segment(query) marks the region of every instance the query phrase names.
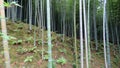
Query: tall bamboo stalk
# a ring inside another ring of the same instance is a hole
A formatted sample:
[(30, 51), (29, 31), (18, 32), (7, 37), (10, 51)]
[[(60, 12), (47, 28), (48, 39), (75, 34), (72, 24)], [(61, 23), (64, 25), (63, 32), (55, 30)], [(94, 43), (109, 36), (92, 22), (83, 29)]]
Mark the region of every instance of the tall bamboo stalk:
[(96, 4), (96, 0), (94, 0), (93, 9), (93, 15), (94, 27), (94, 36), (95, 40), (96, 50), (98, 50), (98, 44), (97, 33), (96, 20), (96, 9), (97, 11)]
[[(3, 7), (0, 8), (0, 13), (1, 17), (3, 17), (1, 20), (1, 24), (2, 32), (6, 37), (7, 35), (7, 30), (6, 25), (5, 14), (3, 3), (5, 2), (2, 0), (0, 0), (0, 5), (2, 5)], [(5, 59), (6, 68), (11, 68), (10, 63), (9, 49), (8, 44), (8, 40), (4, 38), (3, 39), (4, 55)]]
[(32, 0), (27, 1), (29, 2), (29, 29), (32, 30)]
[(88, 0), (88, 16), (87, 20), (88, 18), (87, 23), (87, 29), (88, 33), (87, 31), (88, 43), (88, 52), (89, 64), (90, 66), (91, 61), (90, 63), (91, 58), (91, 54), (90, 43), (90, 0)]
[(107, 58), (106, 45), (106, 30), (105, 32), (106, 28), (105, 30), (106, 26), (106, 0), (104, 0), (104, 4), (103, 8), (104, 6), (103, 11), (103, 37), (104, 49), (104, 54), (105, 64), (105, 68), (108, 68), (108, 63), (107, 65), (108, 61), (107, 63)]
[(80, 59), (81, 64), (81, 68), (84, 68), (84, 60), (83, 56), (84, 58), (84, 54), (83, 41), (83, 29), (82, 24), (83, 26), (82, 19), (82, 0), (79, 0), (79, 8), (80, 20), (79, 18), (80, 22), (79, 21), (80, 25), (80, 53), (81, 61)]
[[(24, 8), (20, 8), (20, 21), (22, 21), (22, 16), (23, 13), (22, 9)], [(23, 0), (21, 0), (21, 5), (23, 5)]]
[(51, 20), (50, 15), (50, 0), (48, 0), (46, 1), (47, 7), (47, 28), (48, 40), (48, 52), (49, 56), (48, 63), (48, 68), (52, 68), (52, 50), (51, 37), (51, 26), (50, 25), (51, 23), (50, 18)]
[(86, 20), (87, 22), (86, 15), (86, 4), (85, 0), (83, 0), (83, 9), (84, 21), (84, 30), (85, 34), (84, 32), (85, 36), (85, 47), (86, 59), (86, 68), (89, 68), (88, 57), (88, 44), (87, 31), (87, 24)]
[(75, 55), (76, 67), (77, 68), (78, 68), (78, 62), (77, 59), (78, 61), (77, 57), (78, 59), (77, 51), (77, 46), (76, 33), (76, 0), (74, 0), (74, 42), (75, 50), (74, 48)]

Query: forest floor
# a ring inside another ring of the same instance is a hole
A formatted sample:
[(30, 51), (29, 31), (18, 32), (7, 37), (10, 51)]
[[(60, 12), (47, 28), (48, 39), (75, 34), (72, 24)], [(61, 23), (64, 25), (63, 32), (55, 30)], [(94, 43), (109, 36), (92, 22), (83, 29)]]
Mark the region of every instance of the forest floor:
[[(48, 31), (44, 30), (44, 36), (42, 36), (42, 30), (37, 30), (40, 28), (33, 26), (33, 30), (31, 31), (28, 30), (29, 26), (27, 24), (19, 22), (13, 23), (10, 20), (8, 23), (7, 21), (7, 26), (8, 36), (13, 37), (15, 38), (9, 40), (9, 47), (11, 63), (12, 68), (43, 68), (47, 68), (48, 60), (48, 55), (47, 36), (47, 32)], [(64, 43), (62, 40), (62, 35), (54, 32), (52, 32), (52, 46), (53, 44), (52, 51), (52, 56), (54, 60), (54, 64), (52, 65), (57, 66), (52, 68), (75, 68), (75, 61), (74, 56), (75, 58), (74, 51), (74, 39), (69, 37), (65, 37)], [(97, 51), (94, 50), (95, 46), (95, 43), (93, 42), (91, 42), (91, 61), (91, 68), (104, 68), (104, 64), (103, 43), (99, 44), (99, 50)], [(5, 68), (5, 66), (4, 61), (5, 61), (4, 57), (4, 53), (3, 49), (2, 42), (0, 42), (0, 68)], [(113, 52), (111, 48), (111, 58), (112, 67), (115, 68), (120, 68), (118, 67), (119, 63), (117, 62), (119, 62), (117, 57), (113, 55)], [(80, 51), (80, 49), (79, 40), (77, 40), (78, 52), (78, 56)], [(36, 46), (34, 46), (34, 36), (36, 36)], [(2, 39), (0, 36), (0, 41), (2, 41)], [(36, 34), (34, 34), (34, 29), (35, 31)], [(43, 37), (44, 40), (42, 40), (42, 38)], [(80, 59), (79, 56), (78, 59)], [(41, 45), (44, 44), (43, 46)], [(45, 42), (42, 42), (43, 41)]]

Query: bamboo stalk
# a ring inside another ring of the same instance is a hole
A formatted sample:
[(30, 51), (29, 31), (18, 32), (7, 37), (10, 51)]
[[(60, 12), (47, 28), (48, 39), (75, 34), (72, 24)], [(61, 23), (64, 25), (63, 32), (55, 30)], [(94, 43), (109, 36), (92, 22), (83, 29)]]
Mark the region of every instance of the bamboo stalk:
[[(10, 68), (11, 67), (10, 64), (10, 58), (9, 53), (8, 40), (4, 38), (3, 37), (3, 42), (4, 52), (5, 62), (6, 68)], [(3, 19), (1, 19), (1, 23), (2, 33), (7, 36), (7, 31), (6, 24), (5, 15), (4, 6), (0, 8), (0, 13), (1, 17), (5, 18)], [(0, 0), (0, 5), (3, 5), (4, 1), (2, 0)]]

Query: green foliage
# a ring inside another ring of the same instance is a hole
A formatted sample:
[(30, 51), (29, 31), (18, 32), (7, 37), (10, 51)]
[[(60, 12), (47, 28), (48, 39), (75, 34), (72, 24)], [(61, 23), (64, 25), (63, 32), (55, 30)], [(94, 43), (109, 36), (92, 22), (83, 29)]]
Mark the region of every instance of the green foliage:
[(35, 47), (30, 48), (29, 47), (28, 52), (33, 52), (37, 49), (36, 45)]
[(46, 60), (48, 60), (49, 56), (48, 55), (44, 55), (43, 59)]
[(23, 54), (27, 52), (28, 50), (25, 48), (19, 47), (17, 50), (18, 55), (19, 54)]
[(112, 0), (112, 2), (118, 2), (118, 0)]
[(56, 39), (56, 37), (54, 35), (52, 38), (52, 41), (55, 41)]
[(23, 40), (18, 40), (17, 43), (22, 43)]
[(7, 7), (11, 7), (10, 3), (6, 2), (4, 2), (4, 6)]
[(63, 65), (67, 63), (67, 60), (63, 57), (60, 58), (55, 61), (59, 64)]
[(42, 42), (42, 40), (40, 38), (38, 41), (39, 46)]
[(0, 19), (7, 19), (9, 18), (4, 18), (1, 16), (0, 15)]
[(17, 25), (18, 30), (19, 29), (23, 29), (24, 28), (22, 23), (18, 24), (20, 25)]
[(27, 43), (33, 43), (33, 37), (29, 36), (31, 37), (25, 37), (24, 42)]
[(99, 52), (94, 53), (99, 56), (101, 56), (105, 54), (101, 51)]
[(29, 53), (38, 53), (39, 52), (40, 54), (40, 50), (37, 49), (37, 47), (27, 48), (22, 48), (20, 45), (17, 50), (18, 54), (22, 54)]
[(1, 51), (0, 54), (3, 55), (4, 55), (4, 51)]
[(25, 58), (24, 62), (32, 62), (34, 57), (33, 56), (29, 56)]
[(23, 40), (19, 39), (21, 40), (13, 41), (12, 40), (12, 45), (21, 44), (22, 44)]
[[(21, 7), (23, 7), (16, 2), (14, 1), (11, 2), (10, 3), (8, 2), (4, 2), (4, 5), (3, 6), (8, 7), (16, 6)], [(1, 8), (2, 6), (3, 5), (0, 5)]]
[(113, 61), (115, 64), (118, 64), (120, 60), (120, 57), (117, 55), (115, 55), (115, 57)]
[(27, 39), (26, 37), (26, 42), (32, 42), (33, 38), (34, 37), (28, 37)]
[(16, 29), (12, 31), (16, 32), (20, 32), (19, 31), (18, 29)]
[(53, 58), (52, 67), (52, 68), (56, 68), (56, 62)]
[(41, 50), (37, 49), (36, 48), (33, 52), (37, 54), (41, 54)]
[(60, 52), (66, 54), (66, 52), (67, 52), (65, 48), (61, 49), (59, 49)]
[(102, 66), (99, 68), (105, 68), (104, 65), (100, 65)]
[(76, 63), (74, 63), (72, 64), (73, 68), (76, 68)]
[(3, 37), (1, 38), (9, 40), (16, 39), (15, 37), (6, 35), (0, 32), (0, 37)]

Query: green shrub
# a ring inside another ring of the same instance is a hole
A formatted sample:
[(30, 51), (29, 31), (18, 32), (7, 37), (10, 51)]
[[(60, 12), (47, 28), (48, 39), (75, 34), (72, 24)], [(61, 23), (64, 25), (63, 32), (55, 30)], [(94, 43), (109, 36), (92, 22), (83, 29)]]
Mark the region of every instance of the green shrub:
[(29, 56), (25, 58), (24, 62), (32, 62), (34, 57), (33, 56)]
[(55, 61), (59, 64), (63, 65), (67, 63), (67, 60), (63, 57), (60, 58)]

